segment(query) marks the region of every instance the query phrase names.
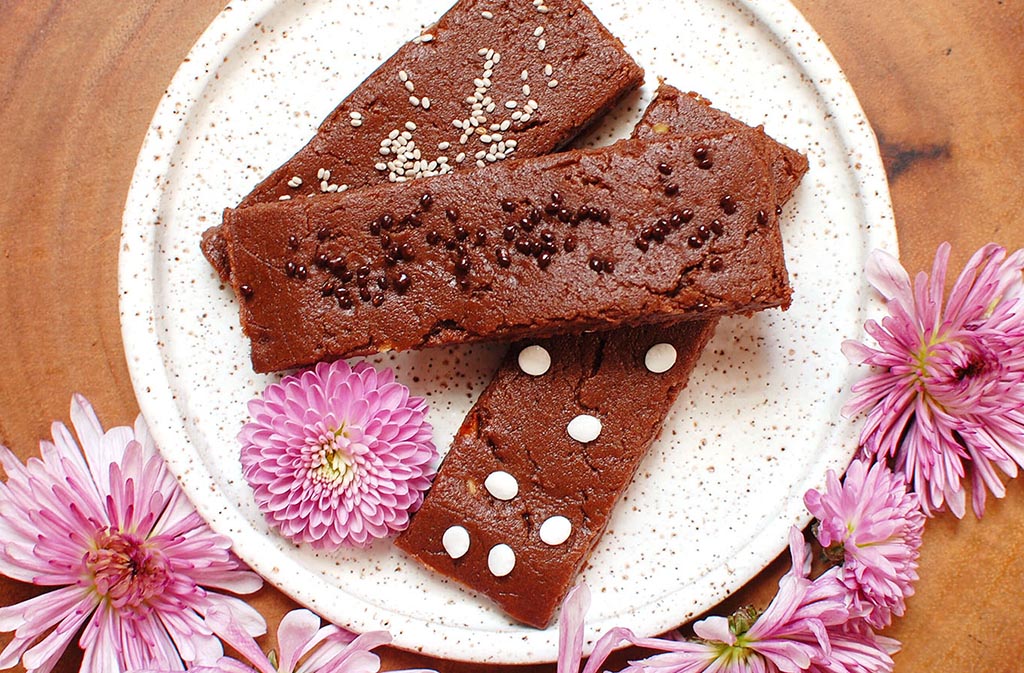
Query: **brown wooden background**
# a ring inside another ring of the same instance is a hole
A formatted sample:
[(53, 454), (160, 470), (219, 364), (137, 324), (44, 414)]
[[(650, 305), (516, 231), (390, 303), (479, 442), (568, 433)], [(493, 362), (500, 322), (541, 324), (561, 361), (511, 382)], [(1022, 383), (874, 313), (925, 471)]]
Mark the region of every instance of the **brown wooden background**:
[[(92, 400), (106, 425), (130, 423), (137, 411), (122, 351), (117, 311), (116, 268), (121, 212), (139, 146), (160, 96), (189, 48), (220, 9), (221, 0), (0, 0), (0, 364), (0, 441), (24, 457), (34, 454), (52, 419), (67, 419), (70, 394), (79, 390)], [(991, 240), (1015, 248), (1024, 245), (1024, 0), (795, 0), (845, 69), (878, 135), (891, 184), (904, 262), (913, 270), (927, 266), (939, 241), (952, 241), (956, 269), (980, 245)], [(944, 515), (928, 522), (918, 587), (907, 615), (887, 632), (905, 643), (895, 668), (901, 673), (962, 672), (1018, 673), (1023, 670), (1021, 631), (1024, 615), (1024, 481), (1010, 483), (1006, 500), (991, 504), (983, 522)], [(787, 563), (777, 562), (716, 613), (744, 603), (767, 604)], [(388, 650), (384, 669), (426, 664), (449, 673), (479, 671), (479, 666), (430, 661)], [(293, 604), (269, 587), (252, 600), (273, 622)], [(0, 606), (31, 596), (33, 589), (0, 579)], [(517, 670), (554, 671), (550, 665)], [(78, 670), (73, 660), (59, 670)]]

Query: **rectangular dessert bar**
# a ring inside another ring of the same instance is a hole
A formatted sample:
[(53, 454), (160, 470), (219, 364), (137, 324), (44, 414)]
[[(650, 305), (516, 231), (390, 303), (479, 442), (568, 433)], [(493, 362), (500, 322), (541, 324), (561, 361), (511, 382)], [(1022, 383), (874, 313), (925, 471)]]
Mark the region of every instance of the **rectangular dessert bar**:
[(426, 180), (284, 203), (258, 204), (225, 213), (225, 225), (234, 289), (241, 298), (241, 325), (251, 340), (253, 365), (257, 371), (274, 371), (330, 358), (482, 340), (548, 336), (572, 331), (701, 318), (789, 305), (790, 292), (776, 213), (774, 183), (763, 157), (763, 135), (754, 131), (730, 131), (643, 141), (623, 141), (606, 148), (549, 155)]
[[(439, 174), (510, 159), (544, 155), (562, 146), (643, 81), (643, 71), (581, 0), (548, 0), (539, 4), (526, 0), (460, 0), (433, 26), (401, 48), (362, 83), (324, 120), (313, 139), (244, 198), (239, 207), (285, 199), (293, 199)], [(219, 226), (204, 232), (202, 250), (225, 282), (231, 272)]]
[[(696, 321), (663, 327), (626, 327), (600, 334), (565, 335), (538, 342), (515, 344), (461, 427), (423, 505), (395, 544), (421, 563), (491, 598), (515, 619), (542, 628), (547, 625), (602, 534), (617, 500), (626, 489), (713, 331), (716, 321)], [(742, 124), (697, 96), (663, 84), (634, 132), (634, 137), (738, 127)], [(790, 197), (808, 166), (805, 158), (796, 151), (765, 138), (780, 204)], [(592, 415), (602, 422), (601, 435), (591, 444), (580, 444), (567, 434), (567, 420), (581, 414)], [(519, 486), (516, 497), (507, 501), (496, 499), (483, 484), (496, 470), (509, 473)], [(515, 557), (514, 569), (506, 576), (496, 576), (488, 564), (489, 550), (504, 543)], [(557, 544), (546, 544), (540, 534), (544, 520), (558, 516), (569, 537)], [(459, 536), (470, 543), (464, 554), (455, 545)], [(537, 375), (546, 357), (552, 362), (550, 370)], [(531, 374), (522, 371), (520, 352)], [(610, 457), (595, 462), (594, 455)]]

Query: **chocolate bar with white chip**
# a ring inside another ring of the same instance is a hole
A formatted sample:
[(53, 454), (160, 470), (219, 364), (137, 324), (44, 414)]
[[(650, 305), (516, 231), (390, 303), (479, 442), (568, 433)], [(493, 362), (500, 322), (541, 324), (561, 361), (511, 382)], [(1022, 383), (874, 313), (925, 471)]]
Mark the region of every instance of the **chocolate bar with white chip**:
[[(544, 155), (563, 146), (643, 81), (644, 72), (581, 0), (511, 1), (459, 0), (433, 27), (403, 46), (342, 101), (323, 122), (308, 144), (255, 188), (238, 206), (307, 197), (451, 172), (510, 159)], [(224, 282), (230, 278), (230, 264), (220, 226), (204, 232), (201, 248)]]
[[(423, 505), (395, 544), (421, 563), (491, 598), (515, 619), (540, 628), (546, 627), (604, 530), (616, 502), (627, 487), (714, 330), (716, 320), (663, 327), (624, 328), (601, 334), (568, 335), (514, 345), (461, 427)], [(633, 134), (637, 137), (744, 126), (700, 97), (663, 84)], [(807, 160), (797, 152), (766, 137), (766, 146), (780, 203), (789, 199), (807, 168)]]
[(764, 135), (757, 130), (741, 129), (644, 140), (626, 140), (601, 149), (568, 152), (415, 181), (284, 203), (259, 204), (225, 213), (224, 226), (244, 333), (251, 339), (253, 366), (258, 372), (273, 371), (333, 358), (476, 341), (543, 337), (561, 333), (711, 317), (789, 306), (790, 290), (777, 220), (774, 184), (764, 157)]

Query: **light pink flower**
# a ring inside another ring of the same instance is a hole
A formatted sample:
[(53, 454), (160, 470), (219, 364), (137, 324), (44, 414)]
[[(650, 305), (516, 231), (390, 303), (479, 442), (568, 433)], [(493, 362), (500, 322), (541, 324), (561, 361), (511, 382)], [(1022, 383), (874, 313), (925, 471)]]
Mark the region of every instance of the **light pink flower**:
[(808, 578), (810, 562), (801, 532), (793, 528), (790, 537), (790, 547), (793, 563), (791, 570), (780, 580), (778, 593), (763, 613), (758, 614), (748, 609), (741, 610), (729, 618), (714, 616), (695, 623), (694, 630), (700, 641), (674, 640), (648, 640), (642, 645), (662, 652), (630, 665), (623, 673), (797, 673), (803, 671), (826, 673), (879, 673), (892, 671), (893, 662), (889, 655), (894, 642), (877, 636), (867, 627), (855, 627), (860, 620), (846, 605), (841, 587), (831, 572), (813, 581)]
[[(377, 673), (380, 668), (380, 659), (372, 650), (391, 641), (391, 635), (385, 631), (368, 632), (358, 636), (331, 624), (321, 625), (321, 619), (307, 609), (292, 610), (281, 619), (277, 634), (279, 653), (265, 654), (249, 633), (241, 626), (230, 612), (218, 609), (209, 611), (206, 621), (210, 628), (244, 658), (248, 663), (229, 657), (222, 657), (212, 665), (204, 665), (190, 668), (188, 673)], [(400, 673), (437, 673), (433, 671), (416, 669)], [(140, 671), (137, 673), (171, 673), (166, 671)]]
[(262, 396), (249, 402), (252, 419), (239, 433), (244, 474), (266, 519), (288, 538), (319, 548), (335, 548), (343, 544), (368, 546), (376, 539), (407, 528), (410, 514), (419, 508), (435, 471), (437, 452), (431, 440), (431, 426), (426, 422), (427, 406), (422, 398), (410, 397), (408, 388), (396, 382), (390, 368), (379, 372), (364, 362), (353, 367), (340, 360), (286, 378), (267, 387)]
[(874, 628), (884, 628), (891, 623), (892, 615), (903, 615), (905, 608), (905, 599), (914, 593), (913, 584), (917, 579), (918, 558), (925, 518), (921, 511), (917, 495), (907, 492), (905, 482), (880, 462), (869, 467), (865, 460), (855, 460), (848, 469), (842, 485), (833, 471), (828, 471), (826, 493), (811, 490), (804, 496), (808, 510), (818, 519), (817, 538), (830, 557), (842, 562), (836, 577), (848, 590), (851, 603), (855, 611), (866, 611), (865, 619)]
[(947, 505), (958, 518), (965, 512), (965, 494), (961, 483), (967, 462), (972, 466), (973, 507), (978, 517), (983, 513), (987, 489), (1000, 498), (1006, 493), (997, 470), (1013, 477), (1024, 460), (1024, 308), (1021, 304), (1024, 250), (1009, 254), (997, 245), (987, 245), (975, 253), (955, 283), (944, 305), (943, 300), (950, 246), (946, 242), (939, 247), (930, 277), (921, 272), (912, 286), (908, 274), (894, 257), (878, 250), (868, 260), (867, 279), (885, 296), (890, 314), (879, 323), (869, 320), (864, 327), (878, 347), (847, 340), (842, 349), (852, 363), (877, 367), (877, 372), (853, 386), (854, 397), (843, 411), (849, 415), (868, 413), (861, 440), (865, 453), (880, 458), (895, 457), (895, 468), (918, 494), (926, 515)]
[(84, 655), (81, 671), (103, 673), (149, 667), (182, 671), (185, 662), (214, 660), (222, 654), (221, 644), (203, 621), (203, 615), (216, 607), (231, 613), (253, 634), (265, 630), (263, 618), (241, 601), (203, 587), (249, 594), (263, 584), (257, 576), (243, 569), (230, 551), (230, 541), (212, 532), (199, 517), (160, 458), (141, 416), (133, 428), (119, 427), (104, 432), (91, 406), (82, 396), (74, 396), (70, 414), (81, 448), (63, 423), (53, 424), (53, 442), (41, 442), (41, 459), (31, 458), (24, 466), (6, 447), (0, 447), (0, 462), (9, 480), (0, 486), (0, 572), (13, 579), (55, 589), (18, 604), (0, 608), (0, 630), (16, 632), (14, 638), (0, 656), (0, 669), (12, 668), (19, 660), (28, 671), (50, 672), (78, 631)]

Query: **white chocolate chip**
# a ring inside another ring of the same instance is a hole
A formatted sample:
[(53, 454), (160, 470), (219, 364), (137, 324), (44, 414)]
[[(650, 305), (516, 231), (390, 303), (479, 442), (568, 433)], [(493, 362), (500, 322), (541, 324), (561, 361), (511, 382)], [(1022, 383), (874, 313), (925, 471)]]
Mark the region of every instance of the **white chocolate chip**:
[(507, 544), (498, 544), (491, 548), (488, 555), (488, 567), (491, 573), (497, 577), (504, 577), (511, 573), (514, 568), (516, 561), (515, 553)]
[(569, 537), (572, 531), (572, 524), (565, 516), (553, 516), (544, 521), (539, 530), (539, 536), (544, 543), (551, 546), (556, 546), (565, 542)]
[(442, 542), (445, 550), (452, 559), (459, 559), (468, 552), (470, 544), (470, 537), (468, 532), (464, 527), (456, 525), (448, 528), (443, 535)]
[(504, 471), (493, 471), (485, 480), (484, 485), (488, 492), (494, 497), (500, 500), (507, 501), (515, 498), (519, 491), (518, 483), (514, 476)]
[(518, 364), (522, 371), (531, 376), (540, 376), (544, 374), (549, 370), (551, 363), (551, 358), (549, 352), (541, 346), (537, 345), (531, 345), (521, 350), (518, 356)]
[(568, 423), (567, 430), (570, 437), (582, 443), (588, 443), (593, 441), (600, 435), (602, 427), (600, 420), (593, 416), (589, 415), (578, 415)]
[(646, 368), (653, 373), (659, 374), (670, 370), (675, 364), (677, 357), (676, 349), (670, 343), (659, 343), (652, 346), (647, 352), (644, 360)]

